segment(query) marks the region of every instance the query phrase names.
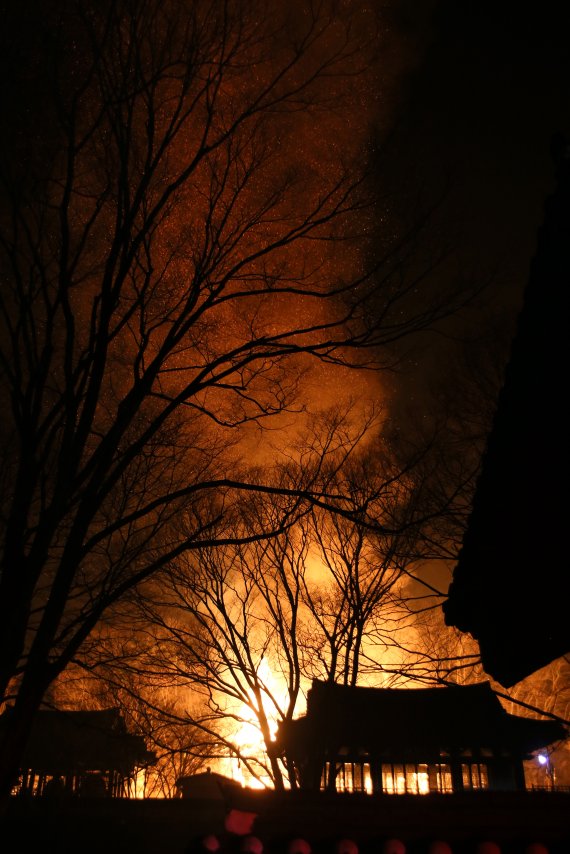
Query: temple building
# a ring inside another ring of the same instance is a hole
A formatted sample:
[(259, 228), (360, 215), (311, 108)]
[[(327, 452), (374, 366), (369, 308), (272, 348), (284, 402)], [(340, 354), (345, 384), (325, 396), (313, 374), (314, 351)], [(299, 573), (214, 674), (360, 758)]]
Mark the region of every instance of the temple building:
[(281, 726), (275, 744), (301, 789), (395, 794), (449, 793), (473, 790), (517, 791), (525, 789), (523, 761), (532, 757), (534, 752), (566, 737), (565, 727), (557, 722), (519, 717), (506, 712), (488, 682), (463, 686), (455, 685), (443, 688), (395, 689), (344, 686), (315, 680), (308, 694), (306, 715)]
[[(138, 770), (155, 763), (155, 755), (147, 750), (143, 737), (129, 734), (123, 717), (117, 708), (103, 710), (83, 711), (42, 710), (37, 714), (25, 752), (19, 778), (15, 783), (13, 791), (15, 795), (42, 797), (54, 796), (109, 797), (127, 797), (133, 794), (134, 783)], [(4, 714), (11, 714), (9, 709)]]

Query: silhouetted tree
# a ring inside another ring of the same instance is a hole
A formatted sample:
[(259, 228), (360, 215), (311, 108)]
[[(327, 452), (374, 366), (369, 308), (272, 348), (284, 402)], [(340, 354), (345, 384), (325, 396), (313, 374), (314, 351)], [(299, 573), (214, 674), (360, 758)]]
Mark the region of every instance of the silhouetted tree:
[[(16, 707), (1, 747), (0, 792), (9, 792), (34, 715), (48, 687), (74, 658), (107, 611), (129, 591), (186, 552), (227, 543), (226, 519), (234, 502), (263, 484), (249, 479), (236, 450), (239, 440), (294, 404), (308, 356), (333, 365), (382, 364), (382, 348), (429, 324), (452, 309), (448, 293), (421, 290), (426, 277), (402, 281), (399, 249), (408, 235), (398, 234), (365, 272), (358, 252), (359, 234), (370, 233), (370, 201), (363, 193), (362, 155), (335, 147), (335, 129), (342, 121), (342, 85), (347, 73), (354, 88), (366, 63), (359, 30), (335, 2), (286, 7), (258, 2), (115, 0), (96, 4), (79, 1), (66, 4), (40, 3), (26, 39), (11, 39), (11, 27), (23, 10), (6, 14), (4, 37), (15, 85), (2, 90), (12, 131), (2, 137), (0, 349), (2, 420), (2, 543), (0, 589), (0, 687), (2, 701)], [(273, 531), (254, 529), (251, 539), (282, 531), (281, 519)], [(189, 524), (176, 524), (182, 512)]]
[(311, 677), (348, 685), (360, 684), (365, 677), (384, 682), (391, 677), (387, 665), (409, 613), (404, 601), (406, 570), (415, 556), (417, 539), (423, 521), (413, 495), (414, 481), (410, 470), (397, 464), (385, 443), (376, 438), (375, 447), (353, 457), (334, 476), (335, 487), (344, 494), (350, 495), (355, 511), (351, 518), (326, 513), (315, 507), (303, 522), (319, 571), (306, 586), (304, 599), (314, 625), (312, 642), (307, 639), (306, 659)]
[[(122, 666), (128, 676), (135, 671), (139, 680), (162, 685), (163, 690), (201, 699), (201, 704), (186, 714), (190, 729), (200, 730), (217, 745), (209, 758), (220, 758), (220, 749), (239, 761), (251, 775), (280, 787), (295, 783), (273, 752), (275, 724), (289, 721), (302, 709), (305, 692), (315, 676), (354, 685), (366, 678), (376, 683), (406, 678), (406, 668), (392, 656), (402, 648), (396, 636), (408, 627), (411, 611), (404, 598), (407, 564), (423, 520), (413, 495), (413, 469), (396, 469), (385, 447), (376, 448), (381, 420), (373, 410), (366, 420), (351, 424), (337, 412), (314, 419), (312, 430), (292, 449), (290, 463), (274, 472), (275, 493), (249, 498), (236, 516), (227, 544), (190, 550), (137, 589), (126, 625), (131, 634), (137, 626), (132, 655), (120, 660), (119, 619), (114, 619), (107, 661), (102, 653), (104, 642), (95, 638), (91, 666), (104, 678), (119, 680)], [(313, 490), (326, 497), (320, 512), (297, 497)], [(284, 529), (271, 538), (260, 539), (251, 532), (276, 529), (278, 522)], [(344, 496), (336, 514), (328, 506)], [(244, 743), (244, 729), (251, 733), (249, 746)], [(185, 711), (178, 709), (176, 720), (181, 722)]]
[[(316, 431), (297, 443), (288, 465), (280, 465), (273, 473), (274, 494), (251, 496), (236, 513), (231, 531), (226, 530), (226, 544), (203, 548), (181, 555), (147, 584), (140, 586), (133, 600), (129, 626), (139, 626), (141, 640), (132, 661), (124, 661), (127, 672), (135, 668), (147, 680), (157, 680), (167, 689), (185, 691), (202, 702), (197, 717), (191, 709), (186, 719), (217, 744), (210, 758), (220, 758), (220, 751), (240, 761), (249, 774), (284, 788), (283, 770), (271, 747), (276, 723), (293, 718), (308, 669), (306, 658), (310, 653), (304, 644), (308, 631), (306, 623), (311, 616), (306, 604), (308, 535), (300, 520), (307, 515), (307, 504), (298, 497), (314, 490), (327, 495), (327, 487), (362, 437), (363, 424), (350, 431), (338, 413), (316, 423)], [(92, 660), (96, 670), (105, 676), (106, 666), (98, 643)], [(109, 666), (116, 679), (120, 667), (111, 635)], [(243, 743), (243, 729), (259, 733), (253, 748)], [(275, 536), (259, 539), (258, 531), (280, 531)], [(264, 477), (267, 483), (271, 475), (267, 467)], [(343, 512), (350, 506), (343, 500)]]

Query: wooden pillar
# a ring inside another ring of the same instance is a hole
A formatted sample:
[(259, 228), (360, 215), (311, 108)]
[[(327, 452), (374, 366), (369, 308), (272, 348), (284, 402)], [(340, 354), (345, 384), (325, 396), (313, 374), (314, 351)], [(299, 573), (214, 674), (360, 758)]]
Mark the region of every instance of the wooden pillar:
[(452, 782), (452, 786), (453, 792), (459, 792), (464, 790), (461, 764), (461, 757), (452, 755), (450, 757), (450, 767)]

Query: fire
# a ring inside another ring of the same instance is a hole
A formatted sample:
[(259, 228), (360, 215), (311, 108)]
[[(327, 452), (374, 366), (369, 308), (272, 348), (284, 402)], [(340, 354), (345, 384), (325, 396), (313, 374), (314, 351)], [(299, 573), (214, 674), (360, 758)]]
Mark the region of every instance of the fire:
[[(226, 760), (221, 760), (220, 771), (245, 786), (256, 789), (273, 788), (273, 782), (269, 774), (264, 772), (263, 767), (266, 754), (266, 747), (255, 712), (255, 698), (250, 691), (250, 703), (240, 703), (235, 712), (235, 719), (239, 722), (235, 730), (227, 737), (239, 752), (240, 756), (234, 756)], [(270, 694), (279, 705), (285, 702), (288, 693), (284, 681), (271, 667), (266, 657), (263, 657), (257, 671), (257, 679), (265, 688), (263, 695), (266, 699), (264, 710), (270, 728), (271, 738), (275, 737), (279, 721), (279, 713), (269, 698)], [(255, 769), (255, 774), (249, 769), (248, 765)]]

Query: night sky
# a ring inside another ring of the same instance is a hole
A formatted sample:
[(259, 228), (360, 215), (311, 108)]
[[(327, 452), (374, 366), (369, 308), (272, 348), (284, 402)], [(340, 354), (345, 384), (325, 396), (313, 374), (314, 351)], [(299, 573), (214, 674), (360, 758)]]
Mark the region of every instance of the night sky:
[[(394, 107), (385, 128), (389, 164), (395, 163), (398, 180), (423, 186), (427, 194), (445, 191), (446, 199), (442, 207), (442, 227), (453, 241), (457, 270), (490, 281), (477, 310), (468, 316), (468, 335), (476, 334), (477, 324), (485, 325), (491, 316), (504, 313), (513, 319), (520, 307), (546, 199), (554, 186), (554, 171), (549, 144), (555, 131), (570, 134), (570, 81), (569, 14), (564, 4), (481, 1), (418, 3), (404, 1), (394, 5), (394, 52), (402, 64), (394, 90)], [(408, 367), (421, 382), (434, 357), (434, 340), (429, 340), (415, 354)]]

